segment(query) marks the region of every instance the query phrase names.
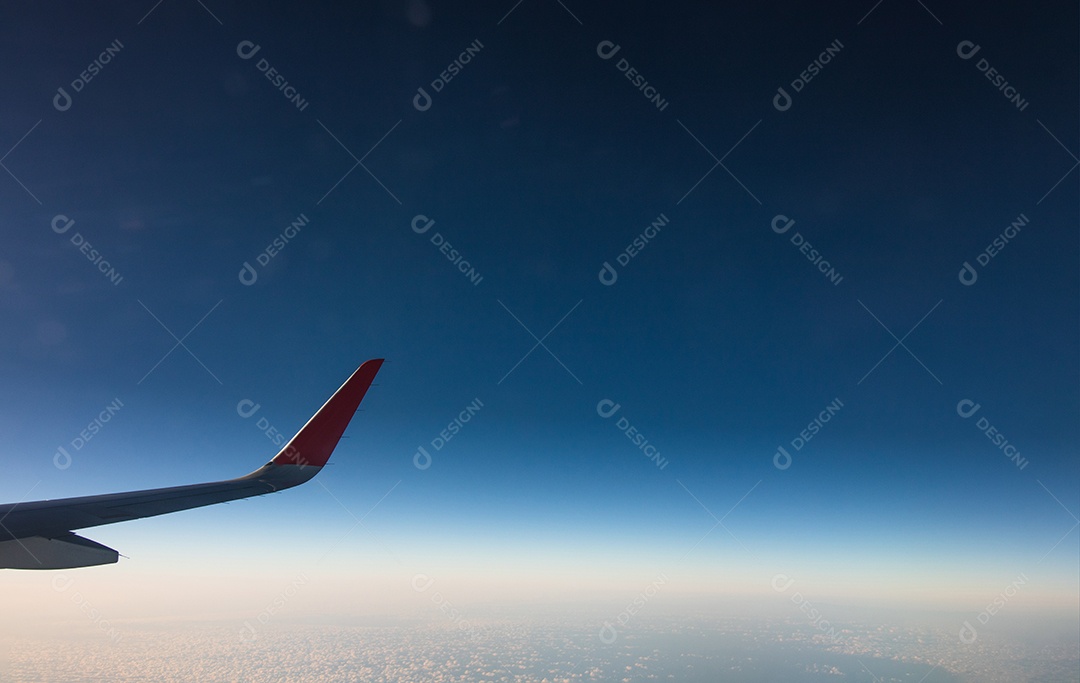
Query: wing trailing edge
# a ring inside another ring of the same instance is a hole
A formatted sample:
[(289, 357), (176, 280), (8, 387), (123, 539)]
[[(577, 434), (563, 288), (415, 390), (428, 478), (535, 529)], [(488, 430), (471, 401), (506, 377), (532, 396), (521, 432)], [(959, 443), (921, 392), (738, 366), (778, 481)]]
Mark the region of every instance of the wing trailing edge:
[(373, 359), (362, 364), (308, 421), (275, 457), (261, 468), (236, 479), (183, 486), (83, 497), (0, 505), (0, 569), (62, 569), (113, 563), (117, 561), (118, 551), (72, 533), (76, 530), (159, 515), (276, 492), (302, 484), (314, 477), (327, 462), (383, 363), (383, 359)]

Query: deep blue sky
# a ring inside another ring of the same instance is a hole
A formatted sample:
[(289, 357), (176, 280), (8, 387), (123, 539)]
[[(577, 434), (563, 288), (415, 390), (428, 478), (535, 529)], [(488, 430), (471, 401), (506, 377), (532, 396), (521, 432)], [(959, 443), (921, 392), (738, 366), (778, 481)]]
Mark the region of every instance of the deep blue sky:
[[(882, 595), (926, 572), (945, 590), (972, 580), (986, 584), (984, 603), (1023, 570), (1048, 594), (1076, 603), (1078, 534), (1078, 379), (1077, 8), (1071, 4), (927, 7), (897, 0), (824, 10), (809, 3), (756, 8), (577, 6), (535, 0), (478, 10), (386, 2), (366, 9), (308, 6), (271, 10), (171, 0), (118, 11), (46, 2), (4, 18), (0, 129), (6, 173), (0, 175), (0, 366), (5, 501), (185, 483), (240, 474), (267, 460), (277, 450), (235, 405), (250, 398), (274, 426), (291, 435), (361, 360), (389, 358), (333, 464), (318, 480), (358, 517), (400, 481), (368, 520), (391, 549), (399, 542), (418, 564), (445, 557), (502, 558), (613, 562), (645, 583), (660, 568), (695, 567), (685, 590), (723, 590), (697, 581), (722, 567), (766, 583), (774, 573), (835, 576), (866, 566)], [(175, 540), (277, 517), (299, 534), (321, 515), (352, 523), (323, 488), (168, 521)], [(477, 398), (485, 406), (424, 471), (413, 466), (413, 455)], [(64, 471), (53, 466), (54, 454), (118, 397), (124, 406)], [(844, 407), (782, 472), (772, 457), (837, 397)], [(605, 287), (597, 274), (662, 212), (671, 222)], [(301, 213), (310, 223), (246, 287), (237, 276)], [(412, 99), (476, 39), (484, 47), (421, 113)], [(781, 113), (772, 99), (836, 39), (844, 47)], [(1030, 221), (967, 287), (957, 277), (1022, 212)], [(53, 97), (117, 39), (120, 52), (59, 112)], [(627, 418), (670, 462), (661, 471), (619, 432), (617, 418)], [(790, 242), (798, 230), (844, 277), (835, 287)], [(124, 277), (113, 285), (70, 242), (78, 230)], [(437, 231), (484, 277), (473, 286), (428, 239)], [(258, 71), (259, 58), (281, 72), (309, 104), (301, 112)], [(661, 112), (618, 71), (622, 57), (670, 102)], [(977, 429), (983, 417), (1030, 461), (1021, 471)], [(983, 57), (1030, 102), (1021, 112), (978, 69)], [(409, 229), (418, 213), (437, 220), (424, 236)], [(797, 220), (784, 236), (769, 228), (778, 213)], [(49, 227), (58, 213), (77, 222), (62, 236)], [(721, 527), (694, 546), (712, 525), (720, 517), (752, 490)], [(595, 412), (602, 398), (622, 405), (607, 421)], [(966, 421), (955, 410), (963, 398), (982, 406)], [(621, 46), (613, 60), (596, 55), (605, 39)], [(261, 46), (250, 61), (236, 55), (242, 40)], [(956, 54), (965, 39), (981, 46), (970, 61)], [(117, 540), (131, 524), (89, 535)], [(157, 522), (140, 522), (140, 550)]]

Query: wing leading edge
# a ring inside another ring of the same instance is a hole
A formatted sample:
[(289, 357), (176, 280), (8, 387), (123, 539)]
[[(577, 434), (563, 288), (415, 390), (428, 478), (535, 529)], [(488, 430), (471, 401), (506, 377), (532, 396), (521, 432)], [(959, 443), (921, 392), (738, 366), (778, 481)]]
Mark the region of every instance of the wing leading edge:
[(118, 558), (118, 552), (71, 532), (80, 529), (153, 516), (271, 493), (296, 486), (313, 478), (327, 462), (381, 366), (383, 359), (372, 359), (361, 365), (269, 463), (247, 475), (231, 480), (122, 493), (0, 505), (0, 568), (27, 569), (59, 569), (114, 563)]

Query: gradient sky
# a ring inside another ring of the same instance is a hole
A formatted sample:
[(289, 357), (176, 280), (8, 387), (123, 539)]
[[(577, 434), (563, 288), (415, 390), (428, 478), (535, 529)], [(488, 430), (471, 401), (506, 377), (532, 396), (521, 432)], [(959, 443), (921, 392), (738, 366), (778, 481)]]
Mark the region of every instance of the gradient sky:
[[(594, 6), (532, 0), (480, 9), (410, 3), (263, 9), (176, 0), (107, 10), (56, 2), (8, 9), (3, 26), (0, 204), (0, 432), (5, 470), (0, 499), (13, 502), (214, 480), (250, 472), (277, 452), (258, 419), (291, 436), (363, 359), (388, 358), (329, 467), (312, 484), (286, 494), (86, 532), (132, 558), (74, 575), (120, 618), (255, 611), (298, 574), (314, 579), (297, 611), (310, 614), (363, 612), (367, 604), (417, 603), (409, 582), (419, 572), (451, 584), (462, 599), (540, 603), (579, 594), (629, 599), (665, 572), (673, 595), (775, 595), (769, 581), (782, 572), (810, 594), (840, 603), (981, 609), (1022, 573), (1030, 579), (1014, 609), (1077, 608), (1080, 430), (1076, 4), (940, 5), (894, 0), (823, 10), (808, 3), (756, 8)], [(7, 574), (31, 611), (50, 591), (51, 574)], [(843, 276), (834, 286), (791, 241), (797, 231)], [(669, 222), (625, 267), (617, 258), (661, 213)], [(837, 398), (844, 407), (799, 451), (791, 442)], [(661, 470), (624, 435), (619, 419), (639, 430), (668, 462)], [(669, 103), (661, 111), (620, 72), (623, 58)], [(843, 49), (796, 93), (792, 82), (835, 40)], [(482, 48), (438, 93), (431, 83), (475, 40)], [(114, 285), (72, 242), (77, 232), (123, 277)], [(432, 242), (437, 232), (483, 277), (474, 285)], [(1029, 102), (1020, 111), (979, 68), (983, 58)], [(308, 223), (263, 267), (257, 258), (302, 213)], [(441, 450), (431, 442), (475, 400), (483, 406)], [(1027, 223), (984, 267), (977, 257), (1023, 213)], [(1029, 463), (1021, 470), (978, 427), (985, 418)], [(123, 405), (81, 449), (71, 442), (115, 400)], [(260, 71), (260, 59), (280, 73), (307, 104), (301, 110)], [(71, 84), (115, 40), (123, 46), (83, 87)], [(778, 214), (797, 221), (784, 235), (770, 228)], [(773, 106), (779, 87), (794, 96), (789, 110)], [(436, 221), (423, 235), (410, 228), (418, 214)], [(614, 285), (600, 282), (605, 261), (619, 269)], [(244, 398), (261, 406), (248, 420), (236, 411)], [(433, 95), (430, 109), (413, 106), (419, 87)], [(773, 465), (778, 446), (793, 456), (789, 469)], [(596, 409), (606, 398), (621, 407), (607, 420)], [(966, 398), (981, 407), (967, 420), (956, 409)], [(51, 227), (59, 214), (76, 222), (62, 235)], [(968, 286), (958, 276), (967, 261), (979, 276)], [(597, 55), (604, 40), (620, 46), (611, 60)], [(981, 48), (967, 61), (957, 54), (964, 40)], [(429, 469), (415, 467), (418, 447), (433, 456)], [(59, 87), (73, 95), (69, 109), (55, 107)], [(245, 40), (260, 47), (250, 60), (237, 55)], [(53, 463), (61, 446), (72, 456), (70, 468)], [(245, 262), (256, 268), (256, 282), (241, 282)]]

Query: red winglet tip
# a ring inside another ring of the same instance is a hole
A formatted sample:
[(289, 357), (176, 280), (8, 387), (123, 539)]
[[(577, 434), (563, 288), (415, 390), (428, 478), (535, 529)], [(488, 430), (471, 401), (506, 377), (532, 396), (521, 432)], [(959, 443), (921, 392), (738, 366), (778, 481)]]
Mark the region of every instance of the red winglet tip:
[(366, 361), (358, 368), (275, 457), (271, 462), (278, 465), (296, 465), (321, 467), (326, 464), (384, 361), (380, 358)]

